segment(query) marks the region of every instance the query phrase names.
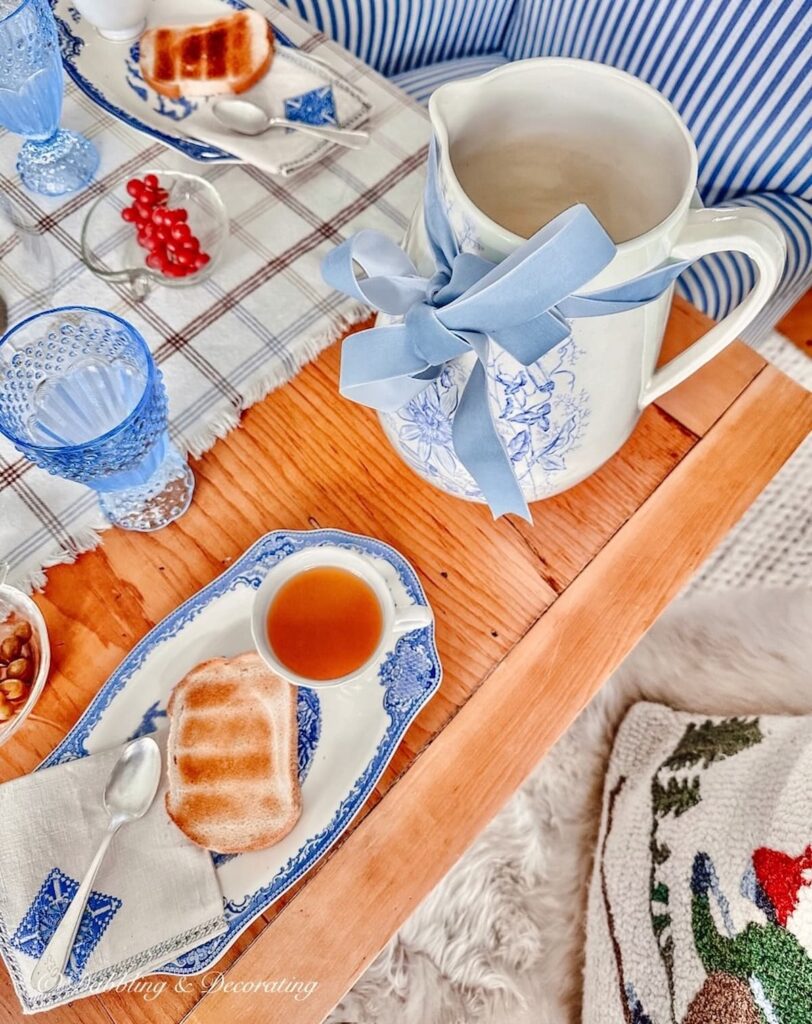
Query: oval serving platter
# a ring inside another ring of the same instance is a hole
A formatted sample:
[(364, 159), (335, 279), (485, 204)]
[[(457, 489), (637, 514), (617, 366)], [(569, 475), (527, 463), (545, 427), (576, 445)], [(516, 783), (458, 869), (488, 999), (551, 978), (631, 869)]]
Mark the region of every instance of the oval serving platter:
[[(139, 41), (119, 43), (102, 38), (69, 0), (50, 0), (56, 20), (64, 69), (77, 86), (100, 107), (124, 123), (198, 161), (210, 163), (245, 162), (286, 177), (318, 160), (333, 144), (291, 131), (275, 130), (255, 138), (239, 135), (219, 125), (206, 98), (171, 100), (157, 93), (145, 82), (139, 70)], [(243, 96), (260, 104), (272, 114), (314, 124), (335, 124), (354, 129), (368, 119), (372, 107), (363, 94), (325, 61), (301, 50), (277, 22), (281, 22), (295, 35), (298, 26), (284, 11), (274, 10), (275, 56), (268, 74)], [(147, 18), (148, 26), (203, 24), (228, 12), (252, 6), (242, 0), (151, 0)]]
[[(407, 727), (439, 688), (442, 672), (434, 637), (433, 625), (400, 637), (380, 661), (377, 680), (323, 691), (298, 690), (299, 774), (302, 785), (303, 814), (291, 833), (270, 849), (234, 856), (212, 854), (223, 893), (228, 931), (165, 966), (161, 973), (188, 975), (207, 970), (258, 915), (283, 894), (334, 845), (363, 805), (393, 755)], [(336, 530), (317, 530), (308, 532), (276, 531), (261, 538), (227, 570), (171, 613), (138, 643), (99, 691), (81, 718), (39, 768), (47, 767), (91, 754), (167, 727), (166, 706), (172, 687), (197, 663), (216, 656), (232, 656), (252, 648), (249, 615), (254, 593), (271, 567), (297, 551), (318, 546), (340, 546), (370, 558), (384, 574), (397, 606), (428, 605), (415, 571), (399, 553), (381, 541)]]

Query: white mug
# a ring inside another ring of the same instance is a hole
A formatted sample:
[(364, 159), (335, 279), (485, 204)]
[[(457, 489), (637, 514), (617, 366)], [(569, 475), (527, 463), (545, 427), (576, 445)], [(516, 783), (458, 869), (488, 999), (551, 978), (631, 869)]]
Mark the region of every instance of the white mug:
[[(251, 618), (252, 635), (257, 651), (273, 672), (293, 685), (319, 690), (364, 681), (376, 675), (381, 660), (387, 651), (393, 649), (399, 636), (431, 624), (434, 620), (432, 610), (427, 606), (417, 605), (397, 606), (386, 578), (373, 561), (364, 556), (337, 546), (324, 545), (303, 550), (289, 556), (270, 569), (255, 595)], [(269, 641), (267, 627), (268, 613), (279, 590), (288, 580), (310, 569), (326, 567), (340, 568), (353, 573), (369, 586), (379, 603), (382, 619), (381, 637), (374, 651), (364, 664), (355, 671), (339, 678), (323, 680), (312, 680), (293, 672), (279, 660)]]
[(102, 37), (115, 41), (129, 41), (139, 36), (145, 29), (149, 0), (73, 0), (75, 6), (83, 17), (94, 26)]
[[(672, 298), (670, 289), (655, 301), (623, 313), (571, 320), (572, 337), (526, 369), (493, 344), (489, 369), (491, 412), (528, 502), (566, 490), (595, 471), (626, 442), (644, 408), (713, 358), (753, 320), (777, 286), (785, 259), (785, 237), (768, 214), (749, 208), (697, 208), (697, 152), (688, 130), (668, 101), (646, 83), (612, 67), (576, 59), (539, 58), (511, 63), (484, 76), (446, 84), (435, 91), (428, 106), (439, 149), (439, 181), (449, 220), (461, 248), (498, 262), (556, 213), (578, 201), (587, 202), (618, 244), (615, 257), (581, 292), (586, 293), (630, 280), (670, 259), (694, 259), (713, 252), (736, 250), (751, 257), (758, 270), (756, 286), (734, 311), (661, 369), (655, 369)], [(475, 359), (470, 353), (452, 362), (434, 384), (396, 413), (381, 414), (382, 425), (397, 450), (419, 474), (446, 491), (474, 501), (484, 499), (452, 448), (450, 422)], [(433, 261), (418, 207), (405, 246), (423, 274), (433, 273)]]

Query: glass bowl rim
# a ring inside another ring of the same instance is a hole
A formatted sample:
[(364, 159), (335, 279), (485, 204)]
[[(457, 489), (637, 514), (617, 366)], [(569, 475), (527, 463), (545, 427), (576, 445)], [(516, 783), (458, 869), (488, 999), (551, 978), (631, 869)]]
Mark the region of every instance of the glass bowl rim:
[(180, 170), (156, 168), (142, 168), (137, 173), (142, 180), (148, 173), (181, 181), (188, 181), (201, 184), (204, 192), (212, 199), (219, 225), (222, 229), (223, 235), (218, 251), (208, 264), (194, 273), (183, 278), (169, 277), (145, 265), (117, 270), (107, 270), (100, 266), (91, 255), (92, 250), (88, 242), (88, 227), (97, 208), (113, 194), (123, 188), (126, 192), (126, 179), (106, 189), (96, 198), (88, 209), (83, 221), (80, 234), (80, 257), (84, 266), (101, 279), (106, 281), (135, 283), (142, 280), (172, 288), (182, 288), (203, 282), (209, 277), (218, 263), (223, 248), (228, 240), (230, 220), (226, 206), (217, 188), (202, 175)]
[(17, 438), (0, 425), (0, 433), (18, 446), (39, 452), (53, 454), (73, 454), (87, 450), (114, 437), (128, 427), (131, 423), (143, 410), (150, 398), (152, 390), (159, 373), (148, 345), (139, 331), (131, 324), (116, 314), (96, 307), (75, 304), (56, 307), (33, 314), (13, 326), (0, 337), (0, 352), (4, 344), (18, 331), (34, 321), (53, 314), (78, 311), (97, 314), (116, 320), (141, 348), (146, 358), (147, 366), (147, 376), (142, 394), (138, 402), (122, 421), (104, 433), (87, 441), (72, 445), (54, 446), (40, 445), (23, 438)]
[(32, 682), (30, 692), (25, 703), (12, 719), (0, 725), (0, 747), (10, 740), (30, 715), (40, 698), (50, 674), (51, 660), (51, 645), (46, 623), (43, 614), (32, 598), (16, 587), (3, 582), (0, 586), (0, 602), (4, 595), (11, 600), (12, 605), (22, 606), (28, 619), (37, 631), (40, 650), (40, 656), (36, 679)]

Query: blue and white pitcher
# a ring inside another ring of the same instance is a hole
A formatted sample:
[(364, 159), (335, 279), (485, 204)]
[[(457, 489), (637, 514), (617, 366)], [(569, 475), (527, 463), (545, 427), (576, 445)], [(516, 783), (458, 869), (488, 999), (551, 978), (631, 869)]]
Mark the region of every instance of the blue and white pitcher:
[[(671, 288), (653, 301), (622, 313), (572, 320), (572, 336), (526, 368), (499, 346), (491, 346), (488, 370), (492, 416), (528, 503), (563, 491), (590, 475), (620, 448), (632, 432), (643, 409), (718, 354), (762, 309), (778, 282), (784, 262), (784, 237), (767, 215), (749, 208), (701, 209), (696, 199), (697, 155), (690, 135), (673, 107), (652, 88), (622, 71), (587, 61), (541, 58), (513, 63), (479, 78), (446, 84), (435, 92), (428, 107), (439, 149), (439, 183), (446, 211), (460, 249), (500, 262), (540, 226), (577, 202), (588, 204), (618, 246), (615, 257), (583, 291), (590, 292), (627, 282), (671, 259), (692, 260), (713, 252), (735, 250), (748, 254), (758, 268), (758, 282), (744, 301), (691, 347), (660, 369), (656, 368), (671, 300)], [(379, 414), (386, 434), (410, 467), (443, 490), (476, 501), (483, 500), (479, 487), (457, 457), (452, 442), (452, 421), (475, 358), (471, 353), (449, 362), (432, 384), (396, 412)], [(433, 266), (420, 206), (416, 212), (404, 246), (420, 272), (431, 276)]]

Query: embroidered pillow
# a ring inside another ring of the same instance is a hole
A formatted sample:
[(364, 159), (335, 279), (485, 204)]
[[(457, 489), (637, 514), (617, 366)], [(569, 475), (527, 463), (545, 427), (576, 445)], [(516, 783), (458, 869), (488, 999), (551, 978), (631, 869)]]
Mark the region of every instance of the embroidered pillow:
[(677, 712), (659, 705), (643, 703), (633, 706), (618, 731), (605, 784), (602, 822), (589, 898), (584, 1018), (590, 1024), (810, 1024), (812, 1015), (812, 717), (710, 718)]

